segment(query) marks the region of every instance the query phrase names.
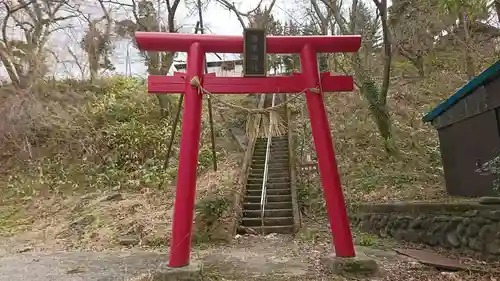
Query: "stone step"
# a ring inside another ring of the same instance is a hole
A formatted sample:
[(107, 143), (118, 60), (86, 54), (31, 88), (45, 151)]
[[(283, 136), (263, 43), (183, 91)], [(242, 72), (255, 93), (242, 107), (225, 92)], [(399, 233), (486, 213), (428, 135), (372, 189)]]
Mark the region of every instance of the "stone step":
[[(274, 209), (268, 210), (270, 209), (265, 209), (264, 213), (264, 217), (293, 217), (293, 210), (291, 209)], [(245, 210), (243, 213), (243, 217), (248, 218), (260, 218), (261, 216), (261, 210)]]
[[(283, 157), (284, 156), (290, 157), (290, 155), (288, 153), (288, 148), (277, 148), (269, 150), (272, 153), (269, 155), (273, 156), (275, 156), (274, 155)], [(259, 150), (254, 150), (253, 152), (253, 156), (251, 157), (265, 157), (266, 155), (266, 151), (265, 149), (261, 149)]]
[[(279, 142), (281, 143), (271, 143), (270, 150), (288, 150), (288, 143), (284, 143)], [(267, 143), (263, 144), (255, 144), (254, 148), (254, 152), (259, 151), (257, 152), (265, 151), (267, 148)]]
[[(287, 142), (288, 140), (288, 136), (286, 135), (282, 135), (284, 136), (276, 137), (272, 137), (271, 140), (273, 142)], [(266, 137), (261, 137), (256, 139), (256, 143), (267, 143), (268, 138)]]
[[(277, 148), (284, 147), (288, 147), (289, 144), (287, 139), (283, 141), (272, 141), (271, 144), (271, 148)], [(255, 148), (266, 149), (267, 147), (267, 141), (263, 142), (256, 142), (254, 146), (254, 150)]]
[[(289, 162), (287, 161), (288, 162), (274, 163), (268, 163), (268, 168), (271, 169), (289, 169)], [(263, 162), (257, 162), (255, 163), (251, 163), (253, 164), (249, 167), (252, 169), (264, 169), (265, 165)]]
[[(288, 136), (273, 137), (271, 143), (270, 150), (267, 152), (267, 138), (259, 138), (256, 142), (246, 186), (246, 194), (243, 205), (243, 216), (240, 221), (240, 225), (238, 229), (238, 234), (257, 234), (282, 233), (284, 234), (293, 233), (294, 227), (292, 196), (292, 192), (290, 182), (289, 153)], [(266, 162), (266, 153), (270, 152), (267, 164), (268, 170), (268, 177), (266, 185), (266, 200), (264, 218), (264, 226), (261, 216), (261, 208), (262, 184)]]
[[(288, 144), (288, 140), (284, 141), (272, 141), (271, 144), (271, 148), (288, 147), (289, 143)], [(267, 148), (267, 141), (263, 142), (256, 142), (254, 146), (254, 148), (258, 148), (256, 147), (263, 149)]]
[[(268, 161), (268, 165), (278, 166), (281, 165), (289, 165), (289, 159), (287, 158), (281, 158), (279, 159), (271, 159)], [(265, 165), (265, 159), (252, 159), (252, 165), (255, 164), (259, 164), (263, 166)]]
[[(289, 151), (287, 147), (283, 148), (284, 147), (280, 147), (278, 148), (271, 148), (270, 151), (271, 155), (273, 155), (277, 154), (278, 156), (283, 155), (289, 155)], [(266, 154), (266, 148), (258, 148), (260, 149), (255, 149), (253, 152), (253, 157), (259, 156), (260, 157), (265, 156)]]
[[(287, 202), (292, 201), (292, 197), (290, 193), (289, 195), (268, 195), (267, 194), (266, 199), (268, 203), (281, 202)], [(246, 196), (244, 200), (245, 200), (245, 203), (258, 203), (260, 204), (261, 199), (261, 195), (257, 195), (259, 196)]]
[[(281, 189), (277, 189), (277, 188), (275, 189), (266, 189), (266, 193), (268, 196), (271, 195), (291, 195), (291, 188)], [(250, 189), (252, 190), (247, 190), (247, 195), (250, 196), (261, 196), (262, 192), (262, 189)]]
[[(279, 162), (284, 161), (288, 162), (289, 160), (289, 156), (287, 155), (279, 155), (271, 154), (268, 159), (268, 163), (273, 162)], [(256, 156), (253, 156), (252, 159), (255, 162), (259, 162), (259, 160), (263, 162), (266, 160), (266, 156), (264, 155), (260, 155)]]
[(289, 225), (285, 226), (274, 226), (254, 227), (250, 228), (241, 226), (237, 228), (237, 233), (241, 235), (249, 234), (258, 235), (263, 234), (265, 235), (273, 233), (284, 234), (288, 234), (292, 233), (294, 229), (294, 225)]
[[(291, 201), (289, 202), (268, 202), (266, 205), (265, 209), (271, 210), (274, 209), (292, 209), (292, 203)], [(246, 202), (243, 204), (244, 208), (244, 210), (260, 210), (261, 208), (260, 203), (260, 199), (259, 197), (259, 202), (256, 203), (252, 202)]]
[[(269, 174), (273, 173), (289, 173), (289, 169), (287, 168), (273, 167), (269, 167), (268, 165), (268, 172)], [(264, 171), (264, 168), (252, 168), (251, 166), (250, 171), (251, 174), (256, 174), (263, 175)]]
[[(289, 173), (288, 169), (284, 170), (268, 170), (268, 178), (274, 178), (289, 177)], [(254, 172), (252, 169), (248, 176), (254, 178), (262, 178), (264, 175), (264, 169), (263, 169), (259, 171), (261, 172)]]
[[(288, 140), (288, 136), (284, 135), (282, 136), (277, 136), (271, 137), (272, 141)], [(257, 142), (267, 142), (268, 137), (261, 137), (256, 139)]]
[[(290, 177), (282, 177), (278, 178), (269, 178), (267, 179), (267, 183), (270, 184), (279, 183), (290, 182)], [(247, 180), (247, 184), (259, 184), (259, 182), (262, 186), (263, 178), (250, 178), (250, 176)]]
[[(285, 157), (289, 158), (289, 154), (287, 149), (280, 149), (278, 150), (271, 150), (270, 152), (270, 156), (273, 157), (281, 157), (279, 158)], [(266, 150), (261, 150), (257, 151), (254, 151), (253, 157), (265, 157), (266, 155)]]
[[(271, 144), (270, 149), (272, 151), (288, 151), (288, 144), (282, 143), (273, 143), (275, 144)], [(260, 152), (268, 150), (267, 149), (267, 144), (256, 144), (254, 147), (254, 153), (256, 152)]]
[[(282, 182), (280, 183), (267, 183), (266, 187), (267, 190), (276, 189), (283, 189), (290, 188), (291, 186), (290, 182)], [(262, 181), (259, 183), (247, 183), (246, 188), (248, 190), (261, 190), (262, 186)]]
[[(271, 145), (276, 144), (289, 144), (288, 137), (285, 138), (279, 139), (272, 139), (271, 141)], [(254, 143), (257, 145), (267, 145), (267, 138), (265, 139), (259, 139)]]
[[(280, 177), (282, 178), (268, 178), (266, 182), (266, 187), (269, 189), (274, 189), (278, 188), (278, 187), (273, 185), (283, 183), (287, 183), (291, 182), (290, 178)], [(262, 184), (264, 180), (265, 179), (261, 177), (259, 178), (248, 178), (247, 181), (247, 188), (250, 184), (250, 187), (258, 186), (262, 187)], [(286, 185), (285, 187), (279, 187), (281, 188), (289, 188), (290, 185)], [(256, 188), (252, 188), (250, 189), (254, 189)]]
[(293, 217), (264, 217), (262, 220), (260, 217), (256, 218), (247, 218), (245, 217), (241, 219), (241, 225), (244, 227), (249, 227), (270, 226), (280, 226), (293, 225), (294, 222)]

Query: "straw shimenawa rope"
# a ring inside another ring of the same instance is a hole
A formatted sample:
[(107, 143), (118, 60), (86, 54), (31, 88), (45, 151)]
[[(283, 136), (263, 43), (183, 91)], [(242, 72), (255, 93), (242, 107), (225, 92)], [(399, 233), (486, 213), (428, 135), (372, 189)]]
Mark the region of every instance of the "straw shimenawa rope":
[(250, 114), (260, 114), (274, 111), (296, 100), (302, 96), (301, 94), (305, 93), (308, 90), (315, 93), (320, 93), (319, 88), (307, 88), (296, 94), (297, 95), (278, 105), (271, 107), (260, 109), (253, 109), (247, 108), (227, 102), (218, 98), (215, 98), (215, 96), (201, 86), (200, 80), (198, 76), (194, 76), (190, 81), (190, 85), (191, 85), (197, 88), (199, 93), (207, 95), (207, 98), (216, 100), (218, 102), (226, 106), (243, 111), (247, 112)]

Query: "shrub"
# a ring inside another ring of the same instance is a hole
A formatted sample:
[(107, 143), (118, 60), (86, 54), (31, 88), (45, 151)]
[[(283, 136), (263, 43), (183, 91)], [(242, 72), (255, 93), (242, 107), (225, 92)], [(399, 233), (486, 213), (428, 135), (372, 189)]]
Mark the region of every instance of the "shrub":
[[(35, 90), (20, 98), (15, 95), (9, 95), (0, 110), (0, 118), (10, 121), (0, 124), (9, 129), (4, 131), (0, 130), (4, 134), (0, 148), (8, 148), (12, 156), (3, 162), (12, 164), (8, 167), (2, 164), (3, 172), (7, 175), (8, 190), (17, 195), (30, 196), (36, 195), (46, 189), (53, 192), (68, 190), (85, 191), (99, 189), (136, 189), (144, 187), (158, 187), (164, 182), (175, 180), (177, 162), (175, 142), (169, 170), (163, 168), (168, 142), (171, 131), (171, 119), (161, 118), (156, 99), (146, 94), (146, 84), (141, 80), (119, 77), (101, 82), (98, 86), (90, 87), (94, 92), (86, 90), (80, 95), (78, 86), (68, 87), (44, 85), (44, 89), (52, 90), (46, 96)], [(212, 156), (209, 148), (210, 142), (206, 142), (206, 147), (200, 147), (199, 172), (211, 166)], [(178, 128), (176, 139), (178, 143), (181, 130)], [(87, 84), (80, 88), (89, 89)], [(62, 97), (67, 94), (74, 98)], [(16, 111), (22, 113), (15, 116)]]
[(196, 205), (196, 221), (195, 226), (196, 230), (193, 238), (195, 243), (198, 244), (206, 243), (212, 240), (212, 236), (218, 233), (214, 233), (215, 229), (219, 227), (223, 222), (221, 221), (224, 216), (225, 212), (229, 210), (230, 206), (231, 206), (228, 197), (221, 194), (212, 194), (198, 201)]

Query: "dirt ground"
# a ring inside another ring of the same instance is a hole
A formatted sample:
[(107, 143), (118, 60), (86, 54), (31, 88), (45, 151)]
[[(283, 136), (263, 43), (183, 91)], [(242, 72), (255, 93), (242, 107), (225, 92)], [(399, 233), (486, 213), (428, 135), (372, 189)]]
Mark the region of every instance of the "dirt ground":
[[(146, 189), (132, 193), (123, 191), (48, 198), (27, 198), (14, 203), (0, 204), (0, 281), (20, 280), (55, 281), (84, 281), (126, 280), (136, 273), (165, 265), (168, 259), (167, 251), (169, 244), (173, 189), (161, 192)], [(447, 272), (434, 269), (409, 258), (396, 254), (391, 248), (414, 247), (419, 245), (408, 245), (355, 232), (355, 239), (358, 249), (377, 261), (381, 272), (373, 277), (356, 277), (334, 276), (325, 272), (320, 264), (320, 258), (332, 251), (332, 244), (326, 221), (305, 221), (303, 230), (293, 236), (272, 235), (264, 236), (238, 236), (229, 244), (194, 244), (192, 258), (203, 262), (206, 281), (225, 280), (321, 280), (454, 281), (468, 280), (500, 281), (500, 274), (464, 272)], [(232, 182), (235, 170), (228, 165), (217, 174), (207, 173), (199, 179), (198, 186), (205, 187), (199, 191), (200, 196), (211, 190)], [(500, 268), (498, 263), (487, 262), (460, 256), (462, 262), (479, 265), (486, 270)], [(74, 271), (75, 264), (88, 269)]]
[[(369, 280), (379, 280), (396, 281), (400, 280), (425, 281), (444, 280), (442, 281), (479, 280), (492, 281), (497, 280), (493, 273), (451, 272), (442, 271), (421, 264), (415, 260), (398, 254), (391, 250), (386, 246), (398, 246), (388, 244), (368, 247), (357, 246), (357, 250), (376, 260), (380, 268), (379, 275), (370, 277), (357, 277), (333, 276), (325, 272), (320, 263), (321, 257), (333, 250), (332, 246), (327, 237), (313, 241), (305, 241), (299, 237), (269, 235), (265, 237), (253, 236), (242, 236), (237, 238), (232, 245), (222, 246), (199, 252), (199, 257), (206, 263), (206, 280), (258, 280)], [(484, 263), (473, 259), (472, 263), (482, 265), (485, 270), (492, 268), (499, 268), (497, 263)]]
[[(376, 260), (380, 268), (379, 274), (370, 277), (336, 276), (326, 273), (320, 263), (321, 257), (330, 252), (332, 247), (327, 236), (320, 234), (311, 240), (300, 233), (294, 237), (288, 235), (246, 236), (237, 236), (233, 243), (214, 245), (203, 244), (194, 248), (192, 256), (193, 260), (202, 262), (204, 266), (204, 277), (206, 281), (224, 280), (228, 281), (245, 280), (300, 280), (378, 280), (397, 281), (401, 280), (424, 281), (459, 281), (463, 280), (496, 281), (500, 277), (487, 273), (457, 272), (441, 271), (421, 264), (415, 260), (399, 255), (390, 249), (394, 245), (389, 242), (374, 243), (371, 247), (357, 245), (357, 250)], [(110, 251), (97, 252), (81, 251), (53, 251), (48, 248), (40, 251), (29, 248), (15, 247), (11, 244), (9, 248), (4, 247), (0, 259), (0, 281), (15, 280), (49, 280), (53, 281), (66, 280), (125, 280), (138, 273), (165, 265), (168, 258), (164, 251), (169, 248), (162, 247), (156, 248), (124, 247)], [(485, 270), (499, 268), (497, 264), (471, 260), (467, 261), (481, 265)]]

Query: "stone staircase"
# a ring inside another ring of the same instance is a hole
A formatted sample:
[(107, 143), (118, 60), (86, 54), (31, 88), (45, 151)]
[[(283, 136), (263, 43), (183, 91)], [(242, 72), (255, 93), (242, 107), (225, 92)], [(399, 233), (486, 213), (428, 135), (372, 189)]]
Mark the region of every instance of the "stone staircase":
[(243, 206), (243, 212), (240, 225), (238, 229), (238, 234), (247, 234), (292, 233), (294, 230), (294, 223), (292, 199), (292, 191), (290, 181), (288, 140), (286, 135), (282, 137), (273, 137), (271, 144), (271, 152), (268, 164), (267, 201), (265, 207), (264, 220), (261, 219), (261, 205), (260, 205), (266, 153), (267, 138), (258, 138), (256, 142), (250, 170), (247, 181), (246, 190)]

